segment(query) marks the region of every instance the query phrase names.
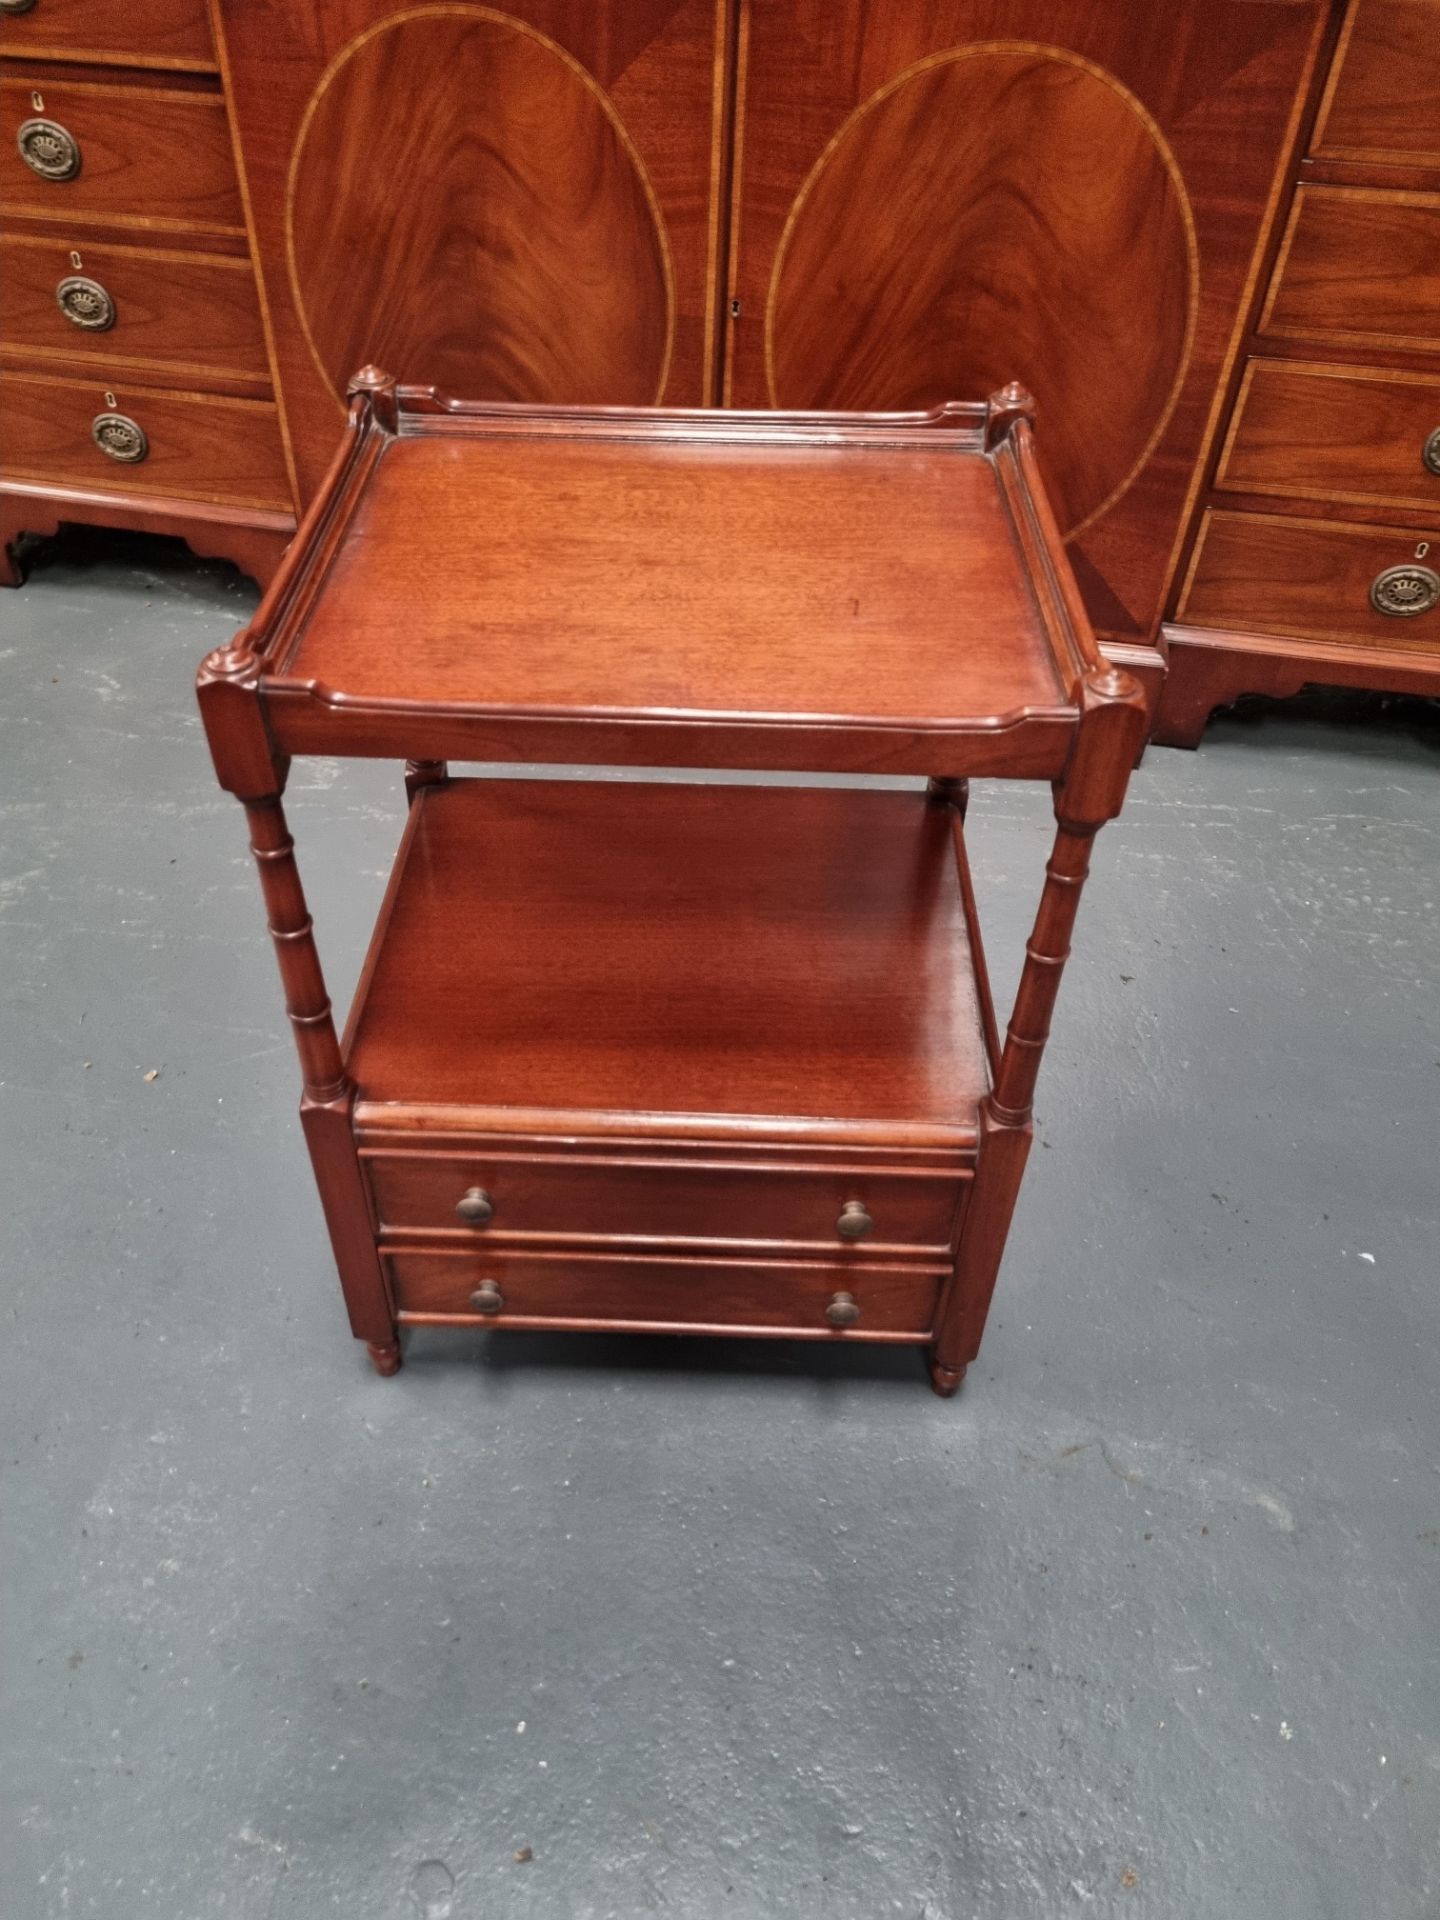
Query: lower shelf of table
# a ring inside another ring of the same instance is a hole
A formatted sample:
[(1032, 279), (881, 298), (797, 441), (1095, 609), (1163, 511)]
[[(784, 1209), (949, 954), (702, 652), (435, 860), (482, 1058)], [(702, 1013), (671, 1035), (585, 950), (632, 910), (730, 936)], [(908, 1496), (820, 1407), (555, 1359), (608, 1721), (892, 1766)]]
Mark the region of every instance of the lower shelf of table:
[(472, 1253), (390, 1248), (383, 1257), (399, 1325), (472, 1325), (578, 1331), (662, 1332), (921, 1344), (928, 1340), (946, 1271), (933, 1265), (868, 1261), (721, 1261), (684, 1257), (495, 1251)]

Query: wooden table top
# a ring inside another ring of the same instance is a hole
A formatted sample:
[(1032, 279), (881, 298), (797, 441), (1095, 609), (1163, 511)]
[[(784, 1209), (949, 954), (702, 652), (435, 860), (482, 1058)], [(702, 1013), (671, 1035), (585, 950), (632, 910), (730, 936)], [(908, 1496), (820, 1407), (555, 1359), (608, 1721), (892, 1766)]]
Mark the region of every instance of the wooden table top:
[(245, 641), (259, 661), (269, 722), (282, 750), (806, 767), (1055, 774), (1078, 722), (1081, 678), (1098, 658), (1034, 473), (1027, 426), (994, 434), (994, 409), (955, 406), (926, 415), (799, 416), (531, 409), (452, 403), (423, 390), (382, 387), (356, 396), (346, 445)]

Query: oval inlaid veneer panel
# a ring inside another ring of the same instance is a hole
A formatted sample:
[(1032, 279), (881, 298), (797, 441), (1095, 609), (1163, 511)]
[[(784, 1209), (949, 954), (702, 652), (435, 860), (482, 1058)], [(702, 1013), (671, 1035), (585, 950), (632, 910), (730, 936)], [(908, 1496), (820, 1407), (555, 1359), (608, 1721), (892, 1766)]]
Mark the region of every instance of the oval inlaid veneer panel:
[(948, 399), (979, 398), (1016, 377), (1037, 396), (1040, 459), (1062, 527), (1072, 534), (1118, 500), (1148, 458), (1170, 417), (1188, 364), (1198, 292), (1197, 254), (1184, 186), (1162, 135), (1138, 101), (1111, 76), (1059, 48), (990, 44), (952, 50), (909, 69), (855, 112), (821, 156), (794, 205), (777, 256), (767, 310), (767, 369), (772, 405), (803, 408), (921, 407)]
[(642, 165), (605, 94), (580, 66), (545, 36), (487, 8), (442, 6), (405, 13), (352, 41), (327, 68), (305, 113), (290, 166), (287, 237), (295, 299), (318, 366), (338, 399), (351, 372), (372, 361), (407, 381), (436, 384), (463, 397), (553, 403), (654, 403), (663, 387), (672, 327), (671, 275), (663, 229)]

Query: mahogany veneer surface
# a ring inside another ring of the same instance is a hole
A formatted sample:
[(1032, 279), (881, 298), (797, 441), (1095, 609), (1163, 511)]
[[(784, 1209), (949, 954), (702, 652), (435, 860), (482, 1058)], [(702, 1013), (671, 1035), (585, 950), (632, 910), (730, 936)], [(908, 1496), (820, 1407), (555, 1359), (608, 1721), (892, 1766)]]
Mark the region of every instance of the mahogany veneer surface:
[(966, 919), (956, 875), (950, 814), (918, 793), (619, 782), (582, 783), (462, 780), (424, 791), (414, 805), (354, 1021), (347, 1063), (366, 1120), (384, 1103), (821, 1118), (937, 1141), (973, 1134), (988, 1078)]
[(991, 463), (936, 439), (935, 449), (731, 443), (719, 438), (647, 443), (505, 435), (405, 434), (386, 445), (353, 511), (346, 539), (278, 677), (318, 685), (347, 698), (592, 712), (834, 716), (895, 721), (1012, 713), (1066, 703)]

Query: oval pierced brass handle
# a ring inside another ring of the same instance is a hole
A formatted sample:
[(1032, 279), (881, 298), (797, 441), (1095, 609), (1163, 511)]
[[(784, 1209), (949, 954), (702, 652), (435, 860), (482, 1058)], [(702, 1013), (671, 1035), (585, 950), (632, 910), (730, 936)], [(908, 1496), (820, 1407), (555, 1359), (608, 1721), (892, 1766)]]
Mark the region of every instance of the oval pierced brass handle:
[(1422, 463), (1430, 473), (1440, 476), (1440, 427), (1438, 427), (1427, 437), (1422, 450)]
[(68, 320), (82, 330), (103, 331), (113, 326), (116, 316), (115, 302), (103, 285), (94, 279), (81, 275), (72, 275), (61, 279), (56, 288), (57, 305)]
[(843, 1205), (836, 1223), (836, 1232), (840, 1237), (851, 1240), (857, 1240), (866, 1236), (873, 1230), (874, 1220), (862, 1202), (850, 1201)]
[(458, 1217), (468, 1225), (479, 1227), (485, 1225), (492, 1219), (495, 1209), (491, 1196), (484, 1188), (476, 1186), (467, 1190), (455, 1207), (455, 1211)]
[(853, 1296), (848, 1292), (841, 1291), (834, 1293), (825, 1310), (825, 1317), (832, 1326), (838, 1328), (848, 1328), (857, 1324), (861, 1316), (861, 1311)]
[(1397, 618), (1412, 618), (1427, 613), (1440, 604), (1440, 573), (1415, 561), (1385, 569), (1375, 578), (1370, 591), (1371, 605), (1382, 615)]
[(469, 1304), (473, 1311), (480, 1314), (497, 1314), (504, 1309), (504, 1297), (497, 1283), (492, 1280), (485, 1280), (470, 1296)]
[(78, 142), (70, 132), (58, 122), (45, 118), (30, 118), (21, 124), (17, 133), (17, 145), (22, 158), (32, 171), (46, 180), (61, 182), (71, 179), (79, 173), (81, 166), (81, 154)]
[(140, 425), (130, 417), (117, 412), (103, 412), (94, 418), (91, 429), (92, 439), (99, 449), (113, 460), (126, 464), (137, 463), (147, 458), (149, 450), (148, 439)]

